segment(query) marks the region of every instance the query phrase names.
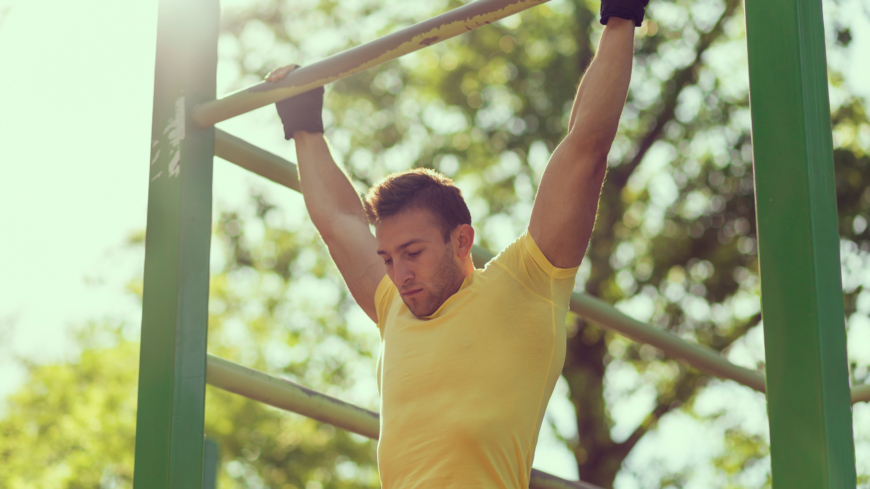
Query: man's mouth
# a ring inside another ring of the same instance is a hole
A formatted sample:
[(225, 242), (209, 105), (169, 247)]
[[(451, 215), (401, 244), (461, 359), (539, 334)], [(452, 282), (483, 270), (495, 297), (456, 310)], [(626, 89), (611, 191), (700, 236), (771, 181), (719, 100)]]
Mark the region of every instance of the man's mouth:
[(402, 295), (406, 297), (410, 297), (414, 296), (419, 293), (424, 289), (420, 288), (417, 288), (419, 289), (413, 289), (409, 291), (403, 292)]

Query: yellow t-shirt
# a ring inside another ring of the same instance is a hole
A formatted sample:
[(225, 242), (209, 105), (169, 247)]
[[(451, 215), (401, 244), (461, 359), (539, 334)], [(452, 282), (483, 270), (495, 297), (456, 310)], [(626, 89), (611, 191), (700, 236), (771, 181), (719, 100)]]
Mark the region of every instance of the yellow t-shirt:
[(430, 316), (418, 319), (407, 309), (389, 276), (384, 277), (375, 294), (382, 345), (378, 366), (381, 419), (378, 459), (382, 487), (389, 489), (466, 487), (473, 488), (527, 488), (537, 440), (545, 410), (564, 363), (566, 342), (564, 322), (577, 269), (560, 269), (551, 265), (527, 232), (485, 266), (465, 279), (459, 291)]

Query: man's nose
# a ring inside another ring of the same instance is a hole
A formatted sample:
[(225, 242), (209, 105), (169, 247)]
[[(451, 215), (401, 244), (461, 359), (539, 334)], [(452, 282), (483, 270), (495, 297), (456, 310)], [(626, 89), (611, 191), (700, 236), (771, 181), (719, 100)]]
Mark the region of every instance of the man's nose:
[(402, 285), (410, 282), (413, 280), (414, 276), (413, 272), (402, 261), (398, 261), (398, 262), (394, 264), (395, 280), (396, 285)]

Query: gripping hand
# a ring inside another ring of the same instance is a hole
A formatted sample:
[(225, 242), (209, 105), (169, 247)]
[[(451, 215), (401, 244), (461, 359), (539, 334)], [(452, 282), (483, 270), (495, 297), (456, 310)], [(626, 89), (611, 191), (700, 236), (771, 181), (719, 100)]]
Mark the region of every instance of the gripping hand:
[[(306, 92), (275, 103), (284, 128), (285, 139), (292, 139), (294, 132), (301, 131), (316, 133), (322, 133), (324, 129), (322, 119), (322, 114), (324, 87), (319, 87)], [(299, 67), (297, 64), (275, 70), (267, 76), (266, 80), (270, 82), (282, 79), (287, 73)]]
[(600, 11), (600, 23), (605, 26), (610, 17), (616, 17), (634, 21), (639, 28), (643, 20), (645, 9), (649, 0), (602, 0)]

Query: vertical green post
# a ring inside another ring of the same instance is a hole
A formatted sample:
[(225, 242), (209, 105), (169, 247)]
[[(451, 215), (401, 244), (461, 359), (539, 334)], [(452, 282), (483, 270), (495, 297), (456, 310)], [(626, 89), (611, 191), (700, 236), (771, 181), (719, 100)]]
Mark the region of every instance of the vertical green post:
[(217, 483), (219, 464), (219, 448), (216, 442), (206, 437), (204, 446), (203, 479), (202, 489), (217, 489)]
[(773, 487), (777, 489), (855, 488), (856, 482), (840, 265), (831, 132), (821, 0), (745, 0), (749, 60), (755, 179), (765, 345), (768, 411), (770, 426)]
[(134, 489), (186, 489), (202, 487), (207, 318), (214, 140), (214, 128), (201, 130), (190, 120), (194, 106), (215, 98), (219, 0), (161, 0), (159, 4), (146, 240), (134, 483)]

